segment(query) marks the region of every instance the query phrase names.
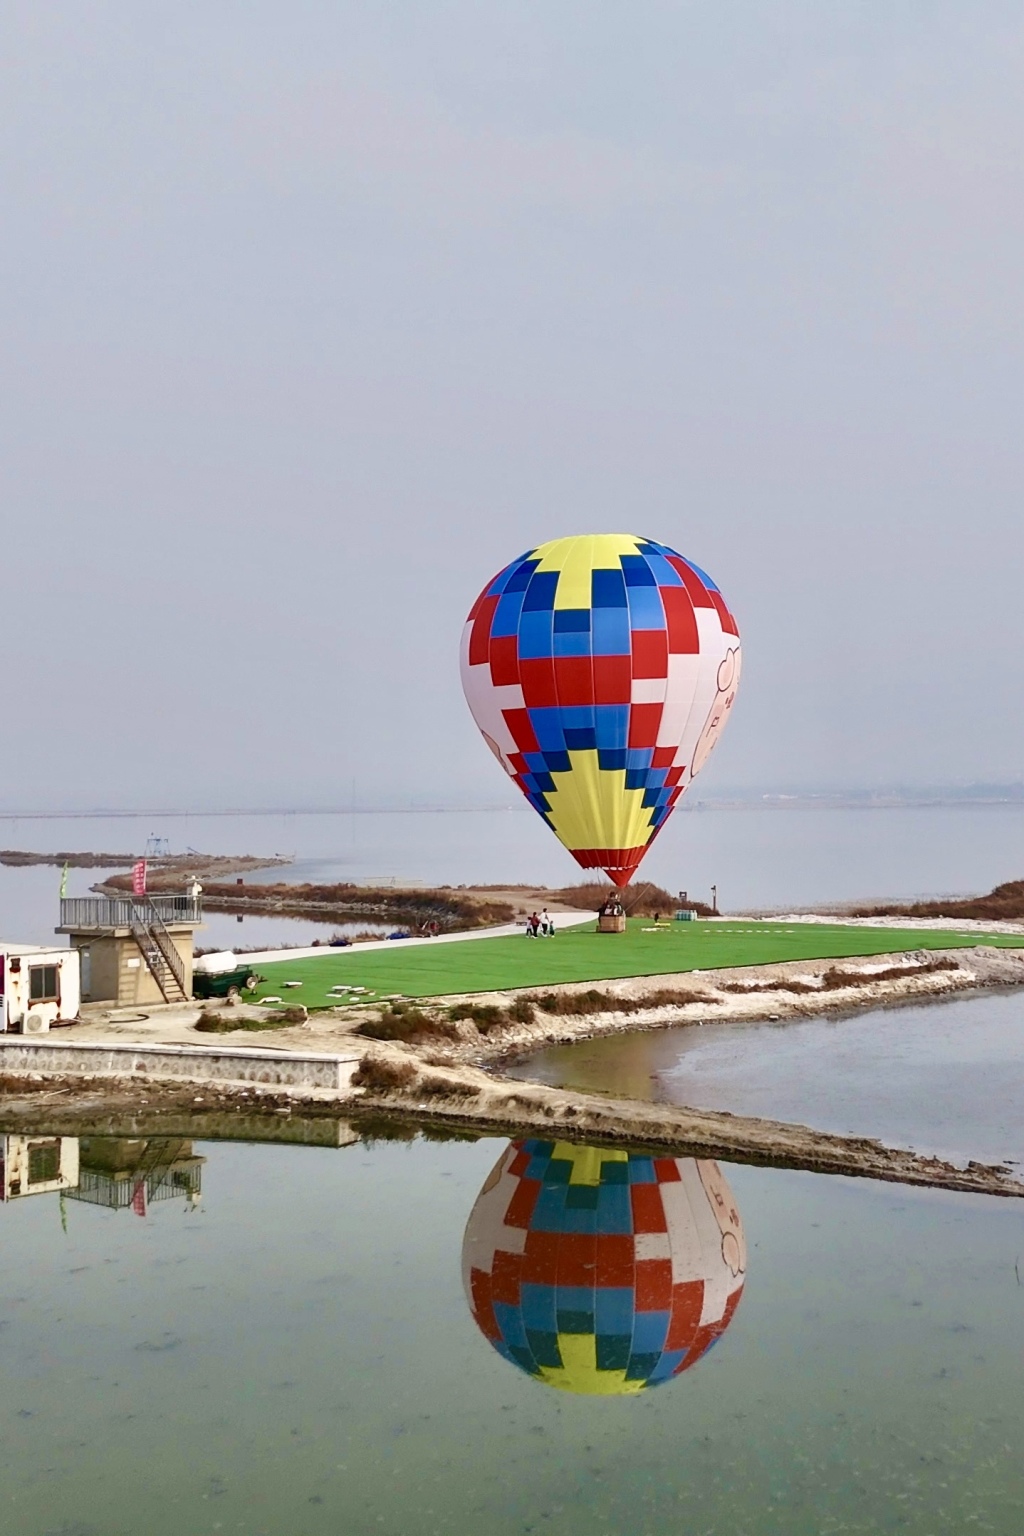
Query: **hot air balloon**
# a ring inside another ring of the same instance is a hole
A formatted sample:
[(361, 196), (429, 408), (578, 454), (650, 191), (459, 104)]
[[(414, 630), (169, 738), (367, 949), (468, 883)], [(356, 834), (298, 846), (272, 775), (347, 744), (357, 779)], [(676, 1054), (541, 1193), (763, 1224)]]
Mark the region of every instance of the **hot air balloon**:
[(511, 1143), (488, 1178), (472, 1210), (463, 1240), (463, 1281), (471, 1312), (481, 1332), (502, 1356), (539, 1381), (576, 1394), (631, 1395), (680, 1375), (705, 1355), (727, 1327), (737, 1307), (745, 1280), (746, 1250), (741, 1221), (729, 1188), (717, 1163), (528, 1139)]
[(462, 641), (462, 681), (471, 712), (495, 757), (582, 867), (603, 869), (618, 886), (626, 885), (677, 802), (716, 744), (733, 704), (741, 670), (738, 628), (717, 587), (700, 569), (661, 543), (632, 535), (606, 534), (562, 538), (540, 545), (506, 566), (484, 589), (470, 611)]

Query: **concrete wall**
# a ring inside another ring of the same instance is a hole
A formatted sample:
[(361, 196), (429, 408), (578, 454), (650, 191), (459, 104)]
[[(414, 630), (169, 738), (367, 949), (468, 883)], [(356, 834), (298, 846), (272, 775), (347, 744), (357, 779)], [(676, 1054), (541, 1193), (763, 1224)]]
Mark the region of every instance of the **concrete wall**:
[(0, 1073), (80, 1074), (94, 1076), (146, 1076), (201, 1082), (251, 1083), (312, 1088), (345, 1089), (362, 1053), (346, 1057), (315, 1054), (297, 1055), (243, 1048), (220, 1049), (216, 1048), (62, 1043), (8, 1036), (0, 1038)]

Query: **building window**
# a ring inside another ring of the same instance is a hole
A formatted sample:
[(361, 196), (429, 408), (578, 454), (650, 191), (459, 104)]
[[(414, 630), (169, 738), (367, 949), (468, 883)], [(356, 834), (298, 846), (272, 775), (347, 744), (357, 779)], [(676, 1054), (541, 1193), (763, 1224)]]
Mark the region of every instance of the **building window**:
[(28, 1183), (32, 1185), (55, 1182), (60, 1176), (60, 1141), (52, 1141), (29, 1146), (28, 1155)]
[(58, 978), (58, 966), (30, 966), (30, 982), (29, 991), (30, 1003), (59, 1001)]

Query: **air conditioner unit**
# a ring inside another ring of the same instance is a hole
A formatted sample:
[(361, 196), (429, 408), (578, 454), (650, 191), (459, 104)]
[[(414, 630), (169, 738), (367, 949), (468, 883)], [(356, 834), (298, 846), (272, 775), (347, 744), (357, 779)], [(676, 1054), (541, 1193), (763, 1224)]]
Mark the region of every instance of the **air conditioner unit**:
[(38, 1035), (49, 1032), (49, 1022), (46, 1017), (38, 1013), (30, 1013), (23, 1017), (22, 1030), (23, 1035)]

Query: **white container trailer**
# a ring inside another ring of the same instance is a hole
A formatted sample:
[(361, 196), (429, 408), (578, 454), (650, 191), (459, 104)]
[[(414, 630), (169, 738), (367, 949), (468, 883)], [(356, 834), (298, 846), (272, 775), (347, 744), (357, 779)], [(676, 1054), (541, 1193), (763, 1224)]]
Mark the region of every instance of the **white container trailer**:
[(45, 1034), (55, 1023), (72, 1021), (78, 1016), (81, 1002), (80, 955), (75, 948), (53, 948), (0, 941), (0, 1031), (27, 1034)]

